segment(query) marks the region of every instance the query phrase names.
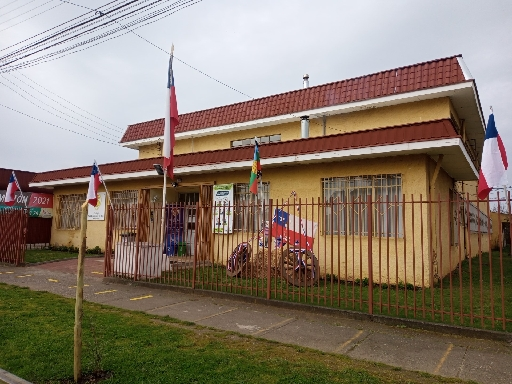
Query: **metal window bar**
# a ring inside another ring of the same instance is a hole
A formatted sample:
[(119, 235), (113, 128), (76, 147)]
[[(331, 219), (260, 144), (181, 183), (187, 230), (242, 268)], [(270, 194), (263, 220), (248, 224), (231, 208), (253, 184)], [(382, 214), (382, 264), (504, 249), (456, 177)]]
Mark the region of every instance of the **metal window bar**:
[(249, 190), (249, 184), (235, 184), (234, 199), (234, 220), (233, 227), (235, 231), (242, 231), (257, 232), (261, 224), (260, 220), (267, 221), (269, 220), (269, 212), (264, 212), (263, 218), (259, 212), (261, 208), (260, 196), (263, 195), (264, 205), (268, 208), (269, 198), (269, 182), (263, 182), (262, 184), (258, 183), (258, 204), (253, 203), (253, 195)]
[(86, 194), (72, 194), (68, 195), (59, 195), (57, 198), (58, 202), (57, 215), (57, 229), (78, 229), (81, 227), (80, 220), (80, 211), (81, 205), (85, 202), (86, 198)]
[(331, 203), (325, 205), (323, 222), (326, 234), (345, 234), (348, 229), (348, 234), (368, 236), (367, 210), (366, 201), (368, 196), (372, 196), (374, 212), (372, 216), (373, 233), (377, 236), (392, 237), (403, 237), (404, 225), (403, 221), (402, 186), (402, 177), (398, 174), (383, 175), (331, 178), (323, 179), (323, 194), (325, 203)]

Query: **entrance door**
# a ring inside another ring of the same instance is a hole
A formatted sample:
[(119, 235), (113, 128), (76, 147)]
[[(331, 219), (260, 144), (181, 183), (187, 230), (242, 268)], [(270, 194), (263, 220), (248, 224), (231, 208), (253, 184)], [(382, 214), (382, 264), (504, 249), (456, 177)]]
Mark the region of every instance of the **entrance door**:
[(189, 192), (185, 193), (178, 193), (178, 202), (186, 207), (183, 220), (184, 232), (183, 237), (187, 247), (186, 252), (186, 256), (193, 256), (195, 252), (196, 230), (196, 210), (195, 206), (199, 201), (199, 192)]

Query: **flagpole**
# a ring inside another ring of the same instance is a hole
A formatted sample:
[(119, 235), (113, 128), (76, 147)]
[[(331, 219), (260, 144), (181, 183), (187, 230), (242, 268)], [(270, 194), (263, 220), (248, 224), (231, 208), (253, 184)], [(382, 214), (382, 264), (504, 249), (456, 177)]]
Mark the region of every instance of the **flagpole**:
[(94, 163), (98, 169), (99, 175), (100, 175), (100, 179), (105, 189), (109, 203), (110, 207), (113, 209), (112, 201), (105, 182), (103, 178), (103, 176), (100, 169), (98, 164), (97, 163), (95, 159), (94, 162)]
[(166, 182), (167, 176), (167, 166), (164, 170), (163, 196), (162, 199), (161, 225), (160, 236), (161, 240), (165, 248), (165, 240), (164, 236), (165, 236), (164, 232), (165, 228), (165, 216), (166, 200), (166, 196), (167, 180)]

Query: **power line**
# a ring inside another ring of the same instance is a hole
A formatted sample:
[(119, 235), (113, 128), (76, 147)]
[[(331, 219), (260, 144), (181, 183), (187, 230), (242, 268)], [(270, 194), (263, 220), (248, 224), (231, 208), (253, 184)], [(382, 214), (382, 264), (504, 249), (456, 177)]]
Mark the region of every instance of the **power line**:
[[(241, 91), (240, 91), (205, 73), (189, 64), (175, 56), (174, 57), (175, 59), (187, 66), (197, 71), (207, 77), (233, 90), (249, 98), (254, 99), (250, 96)], [(169, 55), (171, 54), (165, 50), (132, 30), (124, 25), (116, 21), (120, 25), (127, 30), (154, 47)], [(97, 11), (94, 9), (75, 4), (68, 1), (61, 0), (61, 1), (87, 9)]]
[(110, 140), (113, 138), (100, 134), (78, 124), (54, 113), (42, 107), (26, 97), (8, 85), (4, 83), (0, 82), (0, 84), (8, 88), (15, 93), (32, 104), (48, 113), (72, 124), (90, 132), (103, 137)]
[(31, 0), (31, 1), (11, 10), (5, 13), (0, 15), (0, 17), (1, 17), (12, 12), (29, 4), (37, 0)]
[(115, 131), (122, 133), (123, 129), (122, 128), (111, 123), (95, 115), (76, 105), (72, 103), (68, 100), (62, 97), (51, 91), (35, 81), (29, 78), (21, 72), (19, 73), (23, 76), (48, 92), (54, 95), (63, 100), (82, 111), (94, 117), (99, 120), (111, 125), (115, 127), (120, 129)]
[[(123, 132), (100, 123), (95, 121), (88, 117), (78, 113), (77, 112), (61, 103), (45, 94), (29, 84), (18, 78), (14, 75), (12, 74), (13, 77), (20, 82), (33, 89), (37, 92), (44, 96), (66, 109), (71, 111), (79, 116), (91, 121), (95, 124), (101, 125), (102, 126), (110, 130), (120, 133), (122, 133)], [(35, 83), (34, 81), (25, 76), (28, 80), (30, 80)]]
[(48, 9), (30, 17), (19, 22), (3, 29), (1, 30), (0, 31), (1, 32), (2, 32), (13, 27), (38, 16), (51, 10), (64, 4), (60, 3)]
[(19, 0), (15, 0), (11, 2), (0, 7), (0, 9), (4, 8), (11, 4), (16, 2), (17, 1)]
[[(131, 17), (148, 7), (147, 11), (163, 0), (157, 0), (150, 4), (117, 16), (116, 13), (121, 8), (131, 4), (130, 2), (107, 12), (97, 11), (100, 15), (88, 20), (80, 22), (63, 30), (57, 32), (51, 36), (43, 38), (36, 42), (1, 57), (0, 61), (4, 61), (0, 67), (7, 67), (7, 71), (28, 66), (30, 64), (52, 56), (57, 55), (84, 45), (118, 32), (122, 29), (116, 28), (89, 39), (62, 49), (16, 65), (11, 65), (15, 62), (33, 55), (37, 54), (61, 44), (91, 33), (100, 28), (104, 28), (112, 23), (129, 16)], [(153, 12), (149, 15), (145, 15), (129, 22), (130, 26), (139, 24), (162, 14), (168, 13), (165, 17), (182, 9), (195, 4), (201, 0), (194, 2), (191, 0), (186, 1), (180, 0), (170, 5)], [(104, 16), (108, 16), (110, 20), (99, 25), (92, 27), (85, 31), (80, 32), (72, 36), (64, 38), (71, 31), (79, 27), (82, 29), (92, 23), (98, 22), (99, 18)], [(58, 35), (62, 35), (59, 41), (50, 44)], [(109, 17), (109, 15), (116, 15), (115, 19)], [(42, 44), (48, 45), (41, 49)], [(37, 49), (33, 52), (27, 52), (35, 49)], [(169, 12), (175, 9), (177, 9), (173, 12)]]
[(81, 136), (101, 142), (117, 146), (118, 147), (123, 147), (119, 145), (119, 144), (103, 140), (93, 137), (88, 136), (84, 134), (65, 128), (59, 126), (45, 121), (34, 117), (22, 112), (15, 109), (7, 106), (0, 103), (0, 107), (1, 106), (10, 110), (18, 113), (32, 119), (43, 123), (63, 130), (77, 134)]
[[(46, 33), (60, 27), (82, 17), (92, 12), (88, 12), (85, 14), (83, 14), (76, 17), (58, 25), (39, 33), (33, 36), (20, 41), (20, 42), (11, 45), (5, 48), (1, 49), (0, 50), (1, 51), (14, 47), (22, 43), (32, 39), (37, 38), (36, 37)], [(119, 0), (114, 0), (110, 2), (99, 8), (106, 7), (106, 6), (116, 2)]]
[(17, 18), (27, 13), (29, 13), (36, 9), (41, 7), (49, 3), (54, 1), (55, 0), (50, 0), (46, 2), (25, 12), (18, 15), (7, 20), (1, 21), (0, 24), (2, 24), (7, 23), (7, 22)]

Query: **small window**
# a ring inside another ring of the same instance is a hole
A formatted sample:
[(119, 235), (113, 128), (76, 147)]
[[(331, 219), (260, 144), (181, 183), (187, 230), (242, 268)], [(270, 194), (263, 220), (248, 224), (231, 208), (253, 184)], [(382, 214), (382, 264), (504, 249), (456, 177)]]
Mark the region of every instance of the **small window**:
[(266, 144), (276, 142), (280, 142), (281, 140), (281, 134), (273, 134), (275, 135), (271, 135), (253, 138), (249, 138), (231, 141), (231, 147), (234, 148), (244, 146), (252, 146), (255, 144), (255, 140), (257, 140), (259, 144)]

